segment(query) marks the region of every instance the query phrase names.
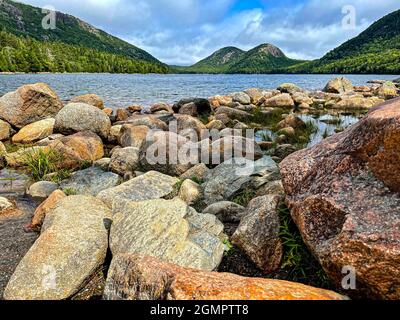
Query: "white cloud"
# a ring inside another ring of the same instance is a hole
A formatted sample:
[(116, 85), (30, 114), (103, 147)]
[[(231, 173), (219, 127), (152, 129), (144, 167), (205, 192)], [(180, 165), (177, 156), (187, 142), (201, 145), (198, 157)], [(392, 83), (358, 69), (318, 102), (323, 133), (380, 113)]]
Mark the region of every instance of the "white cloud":
[[(126, 40), (148, 51), (162, 61), (172, 64), (191, 64), (207, 56), (220, 47), (234, 45), (246, 50), (265, 42), (277, 45), (290, 57), (302, 59), (317, 59), (335, 47), (358, 34), (383, 15), (400, 8), (399, 0), (331, 0), (327, 1), (313, 0), (304, 0), (304, 4), (293, 4), (293, 0), (284, 0), (276, 4), (266, 1), (269, 9), (255, 9), (232, 13), (230, 9), (236, 0), (77, 0), (24, 0), (24, 2), (39, 6), (51, 4), (58, 10), (70, 13), (92, 24)], [(342, 10), (343, 5), (353, 5), (356, 10), (357, 21), (356, 28), (352, 30), (343, 29), (341, 23), (343, 17)]]

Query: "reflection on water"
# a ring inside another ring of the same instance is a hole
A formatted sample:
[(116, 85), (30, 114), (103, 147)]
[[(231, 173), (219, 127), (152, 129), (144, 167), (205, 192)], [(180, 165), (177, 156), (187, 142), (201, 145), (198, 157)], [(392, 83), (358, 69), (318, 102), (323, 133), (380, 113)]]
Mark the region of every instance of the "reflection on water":
[(310, 136), (310, 141), (307, 147), (313, 146), (319, 143), (324, 139), (331, 136), (336, 133), (344, 130), (350, 126), (358, 122), (359, 118), (354, 115), (342, 115), (340, 114), (336, 115), (332, 115), (328, 114), (319, 116), (314, 116), (306, 114), (298, 116), (305, 122), (311, 122), (318, 128), (317, 131)]
[(25, 194), (26, 189), (29, 184), (29, 177), (25, 175), (9, 169), (0, 170), (0, 196), (7, 197), (9, 196), (14, 197), (20, 196)]
[[(358, 122), (361, 116), (357, 115), (339, 114), (331, 115), (333, 114), (318, 115), (302, 114), (297, 115), (306, 123), (311, 122), (317, 129), (315, 133), (311, 134), (309, 144), (305, 147), (310, 147), (315, 145), (321, 142), (322, 140), (346, 129), (350, 126)], [(256, 142), (264, 141), (274, 141), (277, 137), (276, 133), (268, 129), (264, 129), (256, 132), (255, 137)]]

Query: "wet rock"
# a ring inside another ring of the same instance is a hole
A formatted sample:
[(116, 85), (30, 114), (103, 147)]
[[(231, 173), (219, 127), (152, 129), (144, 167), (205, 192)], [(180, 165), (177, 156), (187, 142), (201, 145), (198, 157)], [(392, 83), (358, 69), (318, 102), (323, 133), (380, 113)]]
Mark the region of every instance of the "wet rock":
[(100, 199), (110, 207), (112, 207), (114, 203), (122, 202), (124, 200), (140, 201), (163, 198), (168, 196), (174, 192), (175, 188), (179, 181), (177, 178), (174, 178), (155, 171), (150, 171), (118, 186), (103, 191), (98, 194), (98, 198)]
[(255, 278), (247, 278), (232, 274), (226, 273), (209, 272), (184, 268), (158, 260), (152, 257), (126, 254), (122, 254), (114, 257), (111, 264), (103, 299), (110, 300), (347, 300), (347, 298), (334, 292), (315, 288), (296, 283), (278, 280)]
[(15, 143), (26, 144), (30, 144), (45, 138), (53, 134), (55, 120), (51, 118), (49, 119), (41, 120), (30, 124), (24, 127), (16, 134), (12, 138), (12, 142)]
[(279, 236), (280, 228), (280, 221), (278, 211), (280, 197), (276, 196), (264, 196), (253, 199), (249, 204), (244, 216), (241, 220), (239, 225), (232, 238), (232, 243), (238, 246), (263, 272), (268, 273), (275, 271), (279, 268), (283, 254), (283, 247)]
[(194, 204), (200, 199), (202, 195), (200, 187), (197, 183), (191, 180), (188, 179), (183, 182), (181, 187), (179, 191), (179, 198), (189, 205), (193, 205)]
[(120, 203), (114, 215), (110, 236), (110, 247), (113, 255), (124, 253), (139, 253), (153, 256), (172, 263), (193, 268), (208, 270), (214, 270), (221, 261), (224, 250), (224, 246), (216, 235), (188, 223), (188, 216), (197, 215), (181, 200), (176, 198), (172, 200), (157, 199), (140, 202), (126, 201)]
[(110, 163), (109, 170), (120, 175), (120, 176), (124, 176), (125, 173), (129, 172), (133, 172), (138, 169), (139, 163), (139, 149), (134, 147), (127, 147), (125, 148), (121, 148), (113, 152)]
[(11, 92), (6, 94), (0, 98), (0, 118), (17, 128), (21, 128), (31, 123), (51, 117), (54, 117), (63, 107), (63, 105), (56, 93), (47, 85), (43, 83), (39, 83), (35, 84), (25, 85), (16, 90), (15, 92)]
[(339, 94), (350, 91), (353, 91), (354, 88), (352, 83), (351, 82), (351, 81), (346, 78), (342, 77), (338, 78), (336, 78), (329, 81), (323, 90), (324, 92), (331, 93), (337, 93)]
[(4, 298), (8, 300), (56, 300), (67, 299), (77, 292), (84, 285), (86, 280), (96, 272), (104, 262), (108, 245), (107, 219), (111, 216), (110, 210), (100, 201), (92, 197), (78, 196), (71, 196), (60, 200), (54, 209), (47, 214), (41, 235), (19, 264), (5, 289)]
[(212, 109), (209, 100), (200, 98), (186, 98), (188, 99), (183, 99), (181, 100), (173, 106), (173, 110), (177, 113), (179, 113), (180, 109), (185, 105), (190, 103), (194, 103), (196, 106), (198, 115), (208, 114), (211, 113)]
[(349, 265), (356, 270), (356, 290), (350, 290), (349, 294), (359, 297), (363, 296), (385, 299), (399, 299), (400, 295), (399, 269), (400, 257), (399, 219), (398, 210), (400, 203), (399, 156), (400, 122), (400, 99), (396, 99), (372, 110), (354, 126), (325, 140), (312, 148), (300, 151), (286, 158), (280, 166), (288, 203), (293, 217), (301, 232), (303, 239), (321, 263), (324, 269), (336, 285), (340, 287), (343, 277), (342, 268)]
[(210, 205), (202, 211), (206, 213), (214, 215), (221, 221), (224, 223), (236, 223), (240, 222), (240, 221), (243, 216), (245, 212), (245, 208), (235, 203), (227, 201), (220, 201), (222, 202), (217, 202)]
[(46, 216), (48, 212), (52, 211), (60, 200), (66, 197), (66, 196), (63, 191), (59, 190), (54, 190), (50, 195), (35, 211), (31, 222), (26, 228), (26, 230), (31, 231), (39, 232)]
[(104, 108), (104, 102), (98, 95), (94, 94), (87, 94), (79, 96), (73, 98), (71, 101), (73, 103), (82, 103), (86, 104), (91, 105), (101, 110), (105, 109)]
[(111, 125), (109, 117), (102, 110), (90, 105), (82, 103), (70, 103), (59, 112), (55, 118), (55, 122), (54, 131), (64, 134), (71, 134), (76, 132), (89, 131), (97, 134), (101, 137), (107, 139), (110, 131)]
[(78, 171), (72, 174), (71, 177), (61, 182), (60, 186), (63, 191), (70, 190), (79, 195), (93, 196), (97, 196), (101, 191), (112, 188), (120, 184), (121, 180), (119, 176), (111, 172), (104, 172), (101, 168), (97, 167), (90, 167), (90, 168)]
[(48, 197), (52, 193), (56, 190), (58, 189), (58, 184), (53, 182), (45, 181), (40, 181), (35, 183), (30, 186), (27, 192), (31, 197), (36, 198), (40, 198), (44, 199)]
[(11, 125), (6, 122), (0, 119), (0, 141), (8, 140), (10, 138), (12, 130)]
[(264, 107), (279, 108), (292, 108), (296, 105), (295, 104), (290, 94), (284, 93), (272, 97), (266, 100), (263, 104)]

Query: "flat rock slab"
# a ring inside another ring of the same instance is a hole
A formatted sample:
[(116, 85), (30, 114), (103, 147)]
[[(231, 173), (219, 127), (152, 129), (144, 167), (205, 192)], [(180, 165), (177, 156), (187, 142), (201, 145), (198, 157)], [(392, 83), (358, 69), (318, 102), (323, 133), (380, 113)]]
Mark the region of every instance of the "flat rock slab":
[(98, 197), (111, 208), (115, 202), (117, 204), (125, 200), (140, 201), (163, 198), (171, 194), (174, 190), (179, 181), (178, 179), (155, 171), (150, 171), (145, 174), (135, 178), (116, 187), (105, 190), (99, 193)]
[(118, 209), (114, 212), (113, 223), (110, 235), (110, 247), (113, 255), (121, 253), (138, 253), (153, 256), (169, 262), (183, 266), (207, 270), (215, 270), (221, 261), (225, 247), (219, 237), (223, 231), (223, 226), (214, 216), (206, 217), (213, 219), (207, 221), (195, 211), (189, 208), (187, 204), (180, 199), (176, 198), (172, 200), (157, 199), (140, 202), (130, 201), (124, 201), (118, 205)]
[(112, 261), (107, 280), (104, 296), (105, 300), (348, 300), (345, 296), (333, 292), (296, 283), (278, 280), (254, 278), (247, 278), (227, 273), (208, 272), (199, 270), (184, 268), (149, 257), (125, 254), (115, 256)]
[(59, 300), (69, 298), (85, 285), (87, 281), (102, 265), (106, 256), (108, 245), (108, 228), (110, 224), (111, 212), (103, 203), (94, 197), (80, 196), (71, 196), (61, 200), (52, 211), (47, 214), (42, 229), (41, 235), (21, 261), (12, 276), (5, 290), (4, 298), (10, 300)]

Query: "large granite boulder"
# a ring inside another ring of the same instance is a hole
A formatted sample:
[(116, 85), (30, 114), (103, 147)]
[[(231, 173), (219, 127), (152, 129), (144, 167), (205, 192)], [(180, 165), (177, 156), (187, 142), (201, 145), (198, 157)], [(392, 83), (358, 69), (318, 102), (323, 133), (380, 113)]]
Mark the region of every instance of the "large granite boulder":
[(100, 167), (90, 167), (90, 168), (82, 170), (75, 172), (67, 179), (62, 181), (60, 184), (61, 189), (65, 191), (69, 190), (79, 195), (86, 195), (97, 196), (101, 191), (112, 188), (120, 184), (121, 180), (117, 174), (110, 172), (103, 171)]
[(43, 83), (37, 83), (23, 86), (13, 92), (8, 93), (0, 98), (0, 118), (6, 121), (15, 127), (20, 128), (31, 123), (51, 117), (53, 117), (63, 108), (63, 104), (55, 92), (47, 85)]
[(70, 134), (83, 131), (90, 131), (96, 133), (101, 137), (107, 139), (111, 128), (111, 123), (108, 115), (98, 108), (88, 104), (82, 103), (70, 103), (63, 108), (56, 116), (54, 130), (57, 132), (64, 134)]
[(108, 275), (103, 299), (110, 300), (347, 300), (347, 298), (334, 292), (316, 288), (296, 283), (278, 280), (255, 278), (247, 278), (232, 274), (226, 273), (210, 272), (185, 268), (158, 260), (148, 256), (121, 254), (113, 257)]
[(361, 121), (340, 134), (334, 135), (314, 147), (294, 153), (283, 161), (280, 166), (283, 182), (292, 216), (297, 224), (305, 242), (319, 260), (328, 275), (339, 287), (344, 276), (341, 270), (351, 267), (356, 273), (356, 290), (350, 290), (349, 294), (373, 298), (400, 299), (400, 240), (399, 233), (400, 217), (399, 213), (400, 199), (400, 99), (396, 99), (371, 110)]
[(339, 94), (354, 90), (353, 83), (352, 85), (351, 81), (344, 77), (338, 77), (340, 78), (336, 78), (329, 81), (323, 90), (323, 92)]
[(133, 201), (121, 201), (114, 208), (113, 223), (110, 234), (110, 247), (113, 255), (124, 253), (132, 253), (148, 255), (159, 258), (165, 261), (187, 267), (208, 270), (214, 270), (220, 264), (225, 247), (220, 238), (223, 232), (223, 225), (215, 219), (213, 224), (217, 224), (217, 228), (205, 228), (201, 222), (204, 217), (193, 210), (181, 199), (177, 198), (171, 200), (158, 199), (139, 202)]
[(75, 168), (81, 166), (85, 162), (89, 162), (91, 163), (104, 157), (104, 147), (102, 141), (99, 136), (92, 132), (87, 131), (85, 132), (81, 132), (68, 136), (57, 139), (52, 142), (45, 148), (48, 150), (54, 150), (63, 156), (63, 161), (59, 164), (64, 168)]
[(53, 118), (48, 118), (50, 119), (41, 120), (30, 124), (24, 127), (16, 134), (12, 138), (12, 142), (15, 143), (26, 144), (30, 144), (48, 137), (53, 134), (53, 132), (55, 121)]
[(4, 298), (8, 300), (56, 300), (67, 299), (79, 291), (90, 277), (102, 267), (106, 256), (108, 247), (108, 227), (110, 223), (111, 212), (101, 201), (92, 197), (80, 196), (72, 196), (61, 199), (53, 210), (47, 213), (43, 226), (41, 235), (18, 265), (4, 292)]
[(179, 176), (199, 162), (199, 153), (197, 145), (193, 143), (186, 138), (173, 132), (155, 131), (148, 136), (140, 151), (140, 164), (143, 170), (147, 171), (152, 170), (158, 171), (170, 175)]
[(277, 95), (265, 100), (263, 104), (264, 107), (275, 108), (293, 108), (295, 105), (294, 101), (289, 93), (283, 93), (278, 95)]
[(261, 270), (266, 273), (274, 272), (279, 268), (283, 254), (283, 248), (279, 233), (280, 231), (280, 222), (278, 210), (280, 200), (280, 196), (263, 196), (255, 198), (249, 203), (244, 216), (241, 220), (239, 225), (232, 238), (232, 243), (238, 246), (257, 266)]

